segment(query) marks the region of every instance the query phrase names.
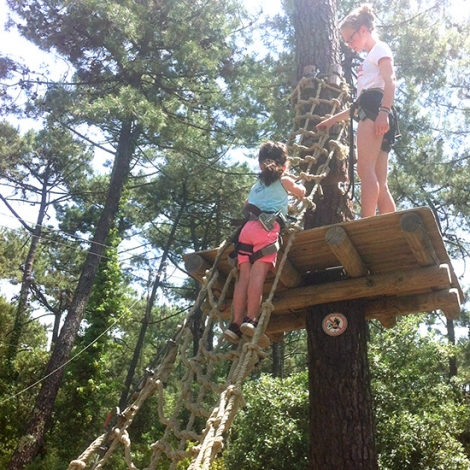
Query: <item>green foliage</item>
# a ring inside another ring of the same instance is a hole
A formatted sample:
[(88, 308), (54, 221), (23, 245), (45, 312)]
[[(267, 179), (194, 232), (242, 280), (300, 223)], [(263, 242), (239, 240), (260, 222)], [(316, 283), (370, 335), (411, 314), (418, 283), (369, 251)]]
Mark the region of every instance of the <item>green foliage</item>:
[(24, 231), (18, 231), (0, 228), (0, 279), (7, 279), (16, 284), (21, 281), (22, 274), (20, 268), (21, 260), (25, 259), (27, 251), (25, 247), (26, 241), (24, 235)]
[[(161, 166), (161, 175), (150, 180), (135, 191), (133, 210), (137, 212), (134, 219), (139, 225), (155, 220), (144, 233), (154, 247), (163, 250), (170, 242), (170, 248), (174, 255), (180, 256), (189, 250), (198, 251), (218, 246), (233, 229), (230, 224), (230, 218), (240, 218), (243, 205), (248, 189), (254, 179), (245, 164), (228, 167), (218, 161), (218, 155), (200, 155), (195, 152), (187, 156), (170, 154), (166, 164)], [(169, 235), (174, 230), (173, 240), (169, 240)]]
[[(20, 346), (15, 361), (15, 368), (17, 372), (13, 380), (5, 375), (5, 370), (0, 370), (0, 468), (6, 468), (10, 458), (22, 433), (24, 424), (28, 419), (38, 386), (25, 390), (41, 379), (48, 356), (46, 349), (47, 340), (45, 327), (34, 321), (29, 321), (23, 327)], [(13, 321), (16, 307), (0, 296), (0, 363), (4, 363), (9, 343), (9, 335), (13, 326)]]
[[(448, 380), (448, 358), (452, 351), (447, 342), (432, 334), (424, 334), (419, 330), (419, 317), (404, 317), (394, 329), (383, 331), (374, 327), (369, 352), (377, 430), (377, 446), (381, 470), (435, 470), (442, 469), (465, 470), (470, 467), (470, 462), (467, 451), (467, 437), (469, 433), (470, 416), (465, 395), (456, 381)], [(302, 372), (282, 381), (264, 375), (245, 384), (244, 394), (247, 405), (234, 422), (224, 460), (227, 469), (261, 469), (308, 468), (308, 386), (306, 372)]]
[(469, 96), (465, 91), (470, 57), (469, 24), (463, 13), (459, 11), (458, 3), (451, 1), (436, 2), (426, 1), (393, 0), (392, 2), (378, 2), (373, 4), (378, 16), (379, 34), (390, 44), (395, 55), (397, 79), (396, 105), (399, 111), (401, 137), (396, 144), (392, 160), (394, 164), (389, 179), (392, 192), (401, 207), (428, 206), (433, 210), (441, 225), (444, 240), (451, 255), (457, 257), (465, 256), (469, 249), (468, 236), (470, 232), (469, 219), (469, 188), (467, 175), (470, 170), (468, 152), (470, 145), (469, 135), (465, 120), (470, 108)]
[[(118, 261), (115, 247), (120, 241), (114, 228), (108, 242), (108, 246), (105, 252), (88, 305), (83, 328), (77, 339), (74, 354), (79, 354), (66, 370), (66, 382), (60, 391), (56, 406), (54, 427), (49, 437), (49, 448), (56, 449), (54, 458), (62, 459), (61, 465), (66, 465), (72, 455), (78, 455), (89, 443), (90, 435), (98, 435), (101, 431), (108, 413), (112, 411), (118, 400), (118, 392), (123, 379), (123, 368), (115, 369), (114, 354), (119, 354), (120, 347), (114, 342), (114, 336), (119, 334), (119, 320), (130, 313), (126, 306), (127, 301), (124, 280)], [(69, 428), (74, 429), (73, 433), (68, 432)], [(52, 465), (51, 459), (48, 465)]]
[[(460, 383), (462, 383), (466, 390), (470, 390), (470, 344), (468, 332), (470, 321), (470, 313), (467, 305), (463, 310), (459, 319), (459, 326), (467, 332), (467, 336), (462, 336), (458, 339), (456, 355), (458, 367), (458, 378)], [(469, 298), (467, 294), (467, 298)]]
[[(296, 2), (286, 1), (288, 16), (279, 16), (258, 27), (268, 53), (249, 53), (248, 19), (236, 1), (179, 2), (169, 1), (8, 1), (21, 20), (20, 30), (43, 49), (55, 51), (72, 65), (75, 74), (60, 83), (49, 83), (44, 94), (35, 97), (25, 80), (24, 90), (31, 100), (26, 111), (77, 130), (97, 129), (117, 149), (123, 122), (131, 122), (133, 142), (137, 148), (125, 206), (116, 222), (120, 236), (142, 236), (153, 250), (133, 260), (133, 266), (150, 265), (169, 245), (171, 259), (177, 263), (185, 251), (217, 247), (229, 231), (229, 218), (237, 217), (253, 177), (246, 166), (226, 162), (225, 154), (233, 145), (256, 146), (261, 138), (286, 139), (291, 127), (288, 100), (294, 74), (294, 31), (288, 21)], [(444, 237), (453, 242), (469, 232), (469, 214), (468, 101), (468, 72), (470, 52), (468, 25), (450, 21), (442, 3), (396, 1), (375, 3), (383, 38), (390, 42), (395, 52), (399, 85), (396, 101), (400, 109), (403, 138), (397, 144), (390, 181), (401, 207), (430, 205), (443, 222)], [(376, 409), (381, 469), (468, 469), (468, 461), (462, 446), (470, 432), (470, 422), (461, 389), (446, 378), (448, 348), (435, 338), (419, 336), (416, 321), (406, 318), (395, 329), (373, 335), (370, 356)], [(142, 300), (120, 319), (119, 328), (112, 329), (68, 367), (42, 460), (35, 462), (35, 468), (62, 468), (98, 434), (107, 414), (116, 405), (146, 305)], [(234, 423), (229, 447), (213, 468), (253, 469), (308, 468), (308, 405), (306, 373), (275, 381), (260, 373), (271, 368), (267, 359), (244, 389), (247, 406)], [(18, 193), (33, 194), (26, 180), (50, 172), (61, 191), (55, 207), (62, 229), (71, 235), (93, 233), (106, 198), (109, 176), (91, 177), (88, 166), (90, 153), (66, 136), (60, 127), (50, 126), (50, 134), (29, 132), (22, 137), (12, 125), (0, 124), (0, 176), (15, 182)], [(102, 265), (75, 349), (82, 352), (131, 302), (114, 249)], [(76, 280), (85, 248), (65, 248), (62, 239), (49, 233), (36, 262), (34, 278), (53, 308), (61, 312)], [(21, 344), (35, 345), (30, 354), (20, 350), (15, 365), (19, 373), (15, 384), (0, 380), (1, 396), (12, 395), (40, 377), (46, 357), (44, 328), (33, 322), (22, 333)], [(6, 465), (35, 396), (32, 392), (0, 405), (0, 466)], [(154, 310), (146, 346), (138, 363), (140, 372), (154, 359), (181, 320), (177, 305)], [(156, 403), (152, 401), (138, 414), (131, 430), (137, 464), (148, 462), (149, 444), (163, 431), (156, 419)], [(23, 239), (10, 231), (0, 233), (0, 277), (12, 279), (22, 276), (17, 266), (24, 253)], [(286, 368), (289, 372), (305, 367), (304, 333), (291, 333), (292, 348), (287, 351)], [(0, 302), (1, 340), (7, 344), (13, 307)], [(4, 58), (0, 64), (0, 76), (11, 77), (17, 66)], [(179, 391), (177, 381), (170, 381), (166, 390), (168, 405), (175, 401)], [(38, 160), (34, 145), (51, 158), (48, 167)], [(468, 362), (468, 339), (461, 339), (460, 357)], [(64, 205), (65, 189), (73, 186), (73, 200)], [(351, 10), (354, 1), (339, 4), (341, 13)], [(55, 158), (63, 150), (75, 156), (73, 160)], [(115, 458), (111, 468), (124, 469), (123, 461)], [(79, 176), (70, 170), (75, 166), (84, 170)]]
[(404, 317), (399, 321), (397, 326), (390, 330), (379, 331), (375, 334), (370, 347), (370, 359), (373, 378), (372, 382), (377, 428), (377, 447), (379, 452), (380, 468), (384, 470), (448, 469), (461, 470), (470, 468), (470, 462), (459, 439), (464, 428), (468, 426), (470, 415), (461, 387), (448, 379), (448, 362), (450, 347), (431, 333), (424, 335), (419, 332), (419, 317)]
[(249, 470), (265, 469), (276, 470), (284, 470), (290, 468), (298, 470), (309, 468), (308, 463), (308, 442), (307, 435), (308, 397), (307, 374), (303, 372), (283, 380), (273, 379), (266, 375), (262, 375), (258, 380), (247, 382), (244, 387), (244, 397), (246, 401), (246, 408), (240, 412), (235, 421), (231, 433), (228, 448), (224, 455), (225, 464), (228, 470), (242, 469)]

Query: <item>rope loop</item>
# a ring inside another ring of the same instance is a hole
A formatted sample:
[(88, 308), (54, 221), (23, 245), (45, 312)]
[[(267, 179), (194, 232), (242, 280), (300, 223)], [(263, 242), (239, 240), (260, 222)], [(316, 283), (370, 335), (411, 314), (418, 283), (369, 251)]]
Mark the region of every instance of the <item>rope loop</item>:
[[(306, 211), (316, 211), (316, 202), (323, 197), (322, 182), (329, 175), (332, 159), (345, 159), (345, 146), (341, 144), (348, 132), (346, 120), (335, 126), (335, 140), (327, 132), (315, 130), (317, 125), (326, 116), (335, 114), (350, 96), (349, 87), (343, 83), (339, 88), (318, 77), (303, 77), (293, 91), (290, 98), (295, 115), (292, 130), (289, 134), (290, 166), (297, 171), (292, 177), (306, 185), (310, 191), (307, 196), (290, 204), (288, 212), (296, 214), (297, 220), (282, 231), (289, 234), (268, 295), (260, 306), (259, 323), (250, 342), (243, 338), (234, 347), (220, 336), (216, 342), (212, 339), (218, 328), (224, 330), (227, 319), (227, 293), (232, 291), (239, 272), (235, 267), (227, 273), (217, 269), (218, 263), (231, 243), (235, 231), (219, 247), (212, 267), (205, 272), (196, 301), (172, 340), (165, 345), (159, 365), (152, 366), (132, 397), (133, 402), (119, 415), (116, 426), (95, 440), (78, 459), (71, 461), (68, 470), (84, 470), (91, 455), (99, 453), (99, 458), (93, 468), (102, 468), (116, 449), (124, 447), (124, 458), (129, 470), (137, 469), (132, 462), (130, 435), (127, 430), (146, 399), (153, 395), (158, 397), (158, 418), (165, 428), (163, 435), (150, 446), (152, 453), (147, 470), (162, 468), (161, 458), (171, 461), (169, 468), (174, 469), (185, 459), (191, 458), (190, 470), (208, 470), (218, 454), (223, 450), (224, 439), (240, 407), (245, 406), (243, 383), (266, 353), (256, 342), (266, 332), (274, 306), (273, 299), (296, 234), (301, 230)], [(179, 373), (177, 386), (181, 393), (173, 404), (173, 397), (165, 403), (165, 386), (172, 372)], [(221, 368), (229, 370), (223, 383), (219, 380)], [(206, 419), (204, 429), (197, 428), (202, 416)], [(187, 422), (183, 428), (180, 416), (187, 416)], [(197, 351), (193, 350), (196, 336)], [(221, 283), (225, 276), (225, 281), (221, 292)], [(231, 362), (230, 368), (226, 367), (227, 361)]]

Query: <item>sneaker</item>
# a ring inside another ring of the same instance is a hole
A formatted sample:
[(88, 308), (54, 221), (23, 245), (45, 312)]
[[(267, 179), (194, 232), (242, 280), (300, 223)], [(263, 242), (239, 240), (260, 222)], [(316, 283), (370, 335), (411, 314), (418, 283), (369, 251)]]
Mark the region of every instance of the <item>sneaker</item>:
[(242, 335), (242, 333), (240, 330), (239, 326), (235, 323), (231, 323), (227, 329), (225, 330), (223, 334), (227, 340), (233, 343), (238, 343)]
[[(254, 337), (255, 330), (258, 324), (258, 322), (247, 317), (245, 317), (244, 321), (240, 327), (241, 332), (246, 335), (250, 337)], [(267, 335), (263, 333), (258, 340), (258, 345), (264, 349), (270, 347), (270, 340)]]
[(252, 337), (258, 324), (258, 321), (245, 317), (240, 327), (241, 332), (246, 335)]

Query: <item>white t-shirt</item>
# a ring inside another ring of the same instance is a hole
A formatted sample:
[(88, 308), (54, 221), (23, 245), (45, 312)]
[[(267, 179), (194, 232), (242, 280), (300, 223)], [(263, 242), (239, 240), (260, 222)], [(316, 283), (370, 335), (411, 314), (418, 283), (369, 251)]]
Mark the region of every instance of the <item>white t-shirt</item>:
[(385, 43), (381, 41), (377, 41), (376, 43), (367, 55), (358, 70), (357, 87), (357, 94), (359, 97), (362, 91), (374, 88), (384, 90), (384, 82), (378, 64), (382, 58), (389, 58), (392, 62), (393, 66), (393, 55), (389, 46)]

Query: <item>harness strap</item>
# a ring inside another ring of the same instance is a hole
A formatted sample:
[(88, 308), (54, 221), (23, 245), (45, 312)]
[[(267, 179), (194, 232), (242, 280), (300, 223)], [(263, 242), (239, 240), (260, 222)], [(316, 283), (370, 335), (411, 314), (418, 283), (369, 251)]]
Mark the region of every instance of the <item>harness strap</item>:
[(265, 256), (278, 252), (280, 247), (279, 238), (275, 242), (267, 246), (262, 249), (255, 252), (250, 256), (250, 263), (252, 264), (259, 259), (260, 259)]
[(243, 227), (248, 221), (257, 220), (269, 231), (273, 228), (269, 229), (265, 223), (270, 221), (262, 220), (263, 215), (272, 216), (279, 224), (281, 228), (285, 228), (287, 219), (281, 212), (277, 213), (273, 212), (264, 212), (256, 206), (252, 204), (247, 204), (244, 208), (245, 219), (231, 219), (231, 225), (238, 225), (241, 227), (233, 238), (234, 246), (234, 250), (229, 254), (228, 259), (229, 264), (233, 266), (237, 266), (237, 258), (239, 253), (249, 256), (250, 263), (252, 264), (263, 257), (278, 252), (280, 247), (279, 236), (275, 242), (253, 253), (253, 245), (239, 242), (238, 237)]
[(353, 200), (354, 196), (354, 188), (355, 190), (354, 181), (354, 129), (353, 122), (356, 109), (360, 106), (357, 99), (350, 108), (349, 136), (349, 159), (348, 166), (349, 186), (347, 192), (351, 191), (350, 199)]
[(243, 254), (249, 256), (249, 260), (251, 264), (264, 257), (271, 254), (278, 252), (280, 248), (279, 237), (276, 241), (253, 253), (253, 245), (238, 242), (235, 246), (235, 248), (229, 255), (228, 260), (230, 265), (236, 266), (238, 254)]
[(265, 214), (272, 214), (276, 216), (276, 220), (280, 225), (281, 229), (285, 228), (287, 224), (288, 218), (286, 218), (282, 212), (275, 212), (263, 211), (254, 205), (249, 203), (244, 207), (243, 211), (246, 217), (245, 221), (252, 220), (257, 220)]

